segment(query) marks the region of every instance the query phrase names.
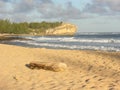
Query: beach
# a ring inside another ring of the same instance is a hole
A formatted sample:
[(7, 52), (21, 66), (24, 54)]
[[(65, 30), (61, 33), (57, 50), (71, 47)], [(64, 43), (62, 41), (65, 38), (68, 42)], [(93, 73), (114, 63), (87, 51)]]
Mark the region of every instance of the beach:
[[(16, 46), (10, 45), (0, 44), (0, 72), (1, 70), (0, 77), (0, 90), (120, 90), (120, 52), (112, 52), (102, 51), (82, 50), (70, 50), (56, 49), (36, 48), (32, 48)], [(68, 67), (67, 70), (60, 72), (56, 72), (48, 70), (40, 69), (41, 70), (33, 69), (35, 70), (30, 69), (25, 65), (31, 62), (31, 61), (52, 62), (61, 62), (66, 63)]]

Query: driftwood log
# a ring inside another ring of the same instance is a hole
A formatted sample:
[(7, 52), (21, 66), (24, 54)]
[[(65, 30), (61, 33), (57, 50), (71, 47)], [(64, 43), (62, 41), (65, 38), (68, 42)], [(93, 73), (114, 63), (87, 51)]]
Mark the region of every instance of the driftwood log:
[(35, 62), (30, 62), (28, 65), (29, 68), (32, 69), (42, 69), (49, 70), (57, 72), (61, 71), (65, 71), (67, 69), (67, 65), (64, 63), (48, 62), (43, 62), (33, 61)]

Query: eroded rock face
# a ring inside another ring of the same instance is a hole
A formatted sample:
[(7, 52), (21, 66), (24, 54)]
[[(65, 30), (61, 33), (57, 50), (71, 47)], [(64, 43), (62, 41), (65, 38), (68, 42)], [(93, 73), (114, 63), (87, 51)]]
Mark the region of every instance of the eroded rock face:
[(75, 25), (66, 23), (63, 23), (62, 25), (53, 29), (50, 29), (46, 30), (46, 35), (74, 35), (76, 33), (77, 29), (77, 27)]

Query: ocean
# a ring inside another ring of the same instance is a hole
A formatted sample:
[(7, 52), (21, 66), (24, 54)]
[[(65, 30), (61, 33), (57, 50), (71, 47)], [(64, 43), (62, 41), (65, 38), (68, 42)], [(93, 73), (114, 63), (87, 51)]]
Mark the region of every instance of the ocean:
[(100, 33), (96, 32), (97, 33), (89, 32), (90, 33), (83, 32), (79, 32), (77, 33), (73, 36), (18, 36), (20, 37), (28, 39), (29, 40), (15, 40), (4, 42), (5, 43), (15, 45), (27, 47), (39, 48), (43, 48), (58, 49), (63, 49), (80, 50), (97, 50), (112, 51), (116, 51), (116, 52), (120, 51), (120, 32), (104, 32)]

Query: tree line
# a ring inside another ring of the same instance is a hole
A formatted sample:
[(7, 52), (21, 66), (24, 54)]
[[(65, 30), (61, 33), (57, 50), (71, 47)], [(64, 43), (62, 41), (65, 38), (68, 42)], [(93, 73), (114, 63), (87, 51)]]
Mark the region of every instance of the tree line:
[(15, 34), (28, 34), (34, 32), (35, 33), (39, 33), (37, 34), (42, 33), (44, 33), (46, 29), (47, 30), (48, 29), (57, 27), (61, 25), (63, 23), (61, 22), (44, 22), (46, 21), (40, 22), (29, 22), (31, 23), (25, 22), (19, 22), (21, 23), (12, 22), (9, 20), (0, 20), (0, 33), (4, 33)]

